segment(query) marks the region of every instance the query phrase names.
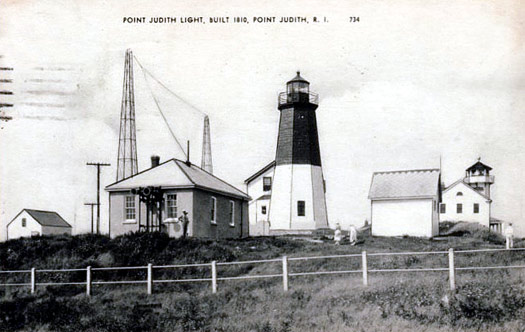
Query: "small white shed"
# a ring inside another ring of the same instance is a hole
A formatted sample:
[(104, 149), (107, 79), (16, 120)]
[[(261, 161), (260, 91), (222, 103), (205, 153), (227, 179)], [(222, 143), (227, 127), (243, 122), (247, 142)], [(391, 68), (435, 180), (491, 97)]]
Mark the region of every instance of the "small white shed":
[(400, 236), (404, 235), (426, 237), (432, 237), (439, 234), (439, 215), (437, 209), (440, 199), (440, 169), (422, 169), (420, 170), (412, 170), (377, 172), (373, 174), (369, 195), (371, 202), (371, 225), (372, 235), (379, 236)]
[(47, 211), (27, 209), (23, 209), (7, 226), (7, 239), (9, 240), (24, 237), (38, 236), (43, 235), (64, 234), (71, 235), (72, 231), (71, 225), (64, 220), (58, 213), (51, 211)]

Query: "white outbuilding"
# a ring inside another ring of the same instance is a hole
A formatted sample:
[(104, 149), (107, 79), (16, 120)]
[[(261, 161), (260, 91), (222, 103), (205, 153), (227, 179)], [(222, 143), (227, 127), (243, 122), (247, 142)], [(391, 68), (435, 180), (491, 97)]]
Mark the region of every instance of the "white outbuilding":
[(23, 209), (20, 213), (15, 216), (12, 221), (7, 224), (7, 239), (9, 240), (24, 237), (28, 237), (44, 235), (64, 234), (71, 235), (72, 231), (71, 225), (64, 220), (58, 213), (51, 211), (47, 211), (28, 209)]
[(371, 228), (373, 236), (401, 236), (406, 235), (424, 237), (432, 237), (439, 234), (439, 215), (437, 209), (440, 199), (440, 169), (421, 169), (419, 170), (410, 170), (379, 172), (373, 174), (369, 195), (371, 202)]

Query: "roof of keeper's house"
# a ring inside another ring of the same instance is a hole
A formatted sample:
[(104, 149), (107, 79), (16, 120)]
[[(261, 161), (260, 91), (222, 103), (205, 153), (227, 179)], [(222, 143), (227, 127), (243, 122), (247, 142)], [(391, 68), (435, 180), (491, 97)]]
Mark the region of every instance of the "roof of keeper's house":
[(373, 174), (369, 195), (369, 199), (373, 200), (386, 199), (392, 199), (429, 198), (435, 196), (438, 192), (439, 187), (440, 169), (422, 169), (420, 170), (405, 170), (399, 171), (377, 172)]
[(109, 185), (105, 189), (110, 192), (115, 191), (123, 191), (135, 188), (153, 186), (165, 189), (190, 188), (196, 188), (208, 191), (220, 193), (229, 196), (246, 199), (250, 199), (247, 194), (215, 176), (192, 164), (176, 159), (171, 159), (154, 167), (147, 169), (132, 176)]
[(12, 223), (21, 213), (25, 211), (42, 226), (53, 227), (64, 227), (71, 228), (72, 226), (68, 223), (57, 213), (53, 211), (48, 211), (28, 209), (23, 209), (8, 225)]

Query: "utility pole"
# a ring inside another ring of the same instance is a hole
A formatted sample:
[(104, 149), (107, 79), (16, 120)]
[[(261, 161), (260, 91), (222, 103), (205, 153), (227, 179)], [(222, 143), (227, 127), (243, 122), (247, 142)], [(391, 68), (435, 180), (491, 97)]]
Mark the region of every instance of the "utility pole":
[(106, 166), (112, 166), (108, 163), (105, 163), (94, 162), (90, 163), (85, 164), (91, 166), (96, 166), (97, 168), (97, 204), (96, 202), (97, 208), (96, 232), (98, 234), (100, 234), (100, 179), (101, 167)]
[(95, 233), (94, 232), (94, 209), (93, 211), (94, 206), (98, 206), (97, 203), (84, 203), (84, 205), (92, 207), (91, 208), (91, 234)]

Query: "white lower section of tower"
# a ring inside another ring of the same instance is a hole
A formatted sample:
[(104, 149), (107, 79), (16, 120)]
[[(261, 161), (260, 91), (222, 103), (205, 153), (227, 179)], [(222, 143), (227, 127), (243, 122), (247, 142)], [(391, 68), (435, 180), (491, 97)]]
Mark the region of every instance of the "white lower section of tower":
[[(288, 165), (277, 165), (274, 172), (269, 214), (270, 228), (273, 231), (313, 230), (319, 228), (328, 227), (326, 204), (323, 175), (321, 167), (304, 164), (290, 164)], [(304, 216), (301, 210), (302, 206), (304, 206)]]

